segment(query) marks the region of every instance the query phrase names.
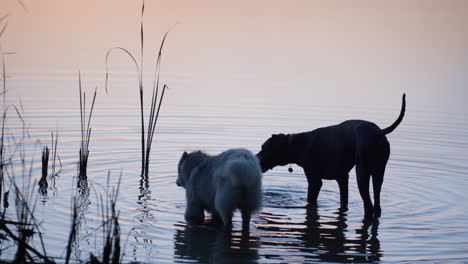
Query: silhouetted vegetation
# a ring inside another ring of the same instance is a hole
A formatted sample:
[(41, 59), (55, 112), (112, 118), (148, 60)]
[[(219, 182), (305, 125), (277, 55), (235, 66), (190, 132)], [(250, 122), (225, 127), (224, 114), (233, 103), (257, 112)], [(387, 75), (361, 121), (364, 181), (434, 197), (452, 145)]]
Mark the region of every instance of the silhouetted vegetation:
[[(121, 177), (120, 175), (117, 187), (110, 190), (107, 188), (106, 191), (107, 198), (104, 203), (100, 195), (101, 205), (101, 212), (102, 230), (104, 242), (101, 259), (100, 263), (106, 264), (113, 263), (120, 263), (121, 259), (121, 249), (120, 230), (119, 221), (118, 223), (119, 213), (116, 209), (116, 204), (120, 185)], [(108, 182), (107, 186), (109, 185), (110, 172), (108, 175)]]
[[(0, 147), (0, 204), (2, 208), (0, 216), (0, 253), (7, 247), (10, 252), (14, 252), (10, 261), (1, 260), (0, 263), (53, 263), (61, 257), (52, 257), (48, 255), (43, 238), (44, 230), (42, 230), (40, 221), (35, 217), (35, 210), (38, 203), (38, 197), (37, 193), (41, 194), (41, 188), (47, 188), (47, 177), (57, 175), (62, 169), (61, 160), (57, 154), (58, 132), (52, 134), (52, 147), (44, 146), (42, 150), (42, 159), (41, 176), (38, 185), (33, 178), (33, 166), (35, 161), (34, 157), (28, 157), (24, 147), (25, 139), (29, 138), (29, 134), (20, 110), (14, 105), (6, 105), (6, 74), (4, 58), (2, 59), (3, 112), (1, 118)], [(90, 257), (90, 263), (120, 263), (122, 252), (120, 244), (120, 229), (118, 221), (119, 214), (116, 208), (116, 204), (118, 193), (118, 188), (107, 189), (105, 198), (99, 195), (101, 218), (101, 224), (103, 243), (102, 253), (95, 252)], [(89, 143), (91, 131), (90, 124), (96, 96), (95, 90), (89, 113), (86, 115), (86, 94), (81, 91), (81, 74), (79, 78), (81, 127), (81, 142), (79, 162), (80, 173), (78, 178), (81, 183), (77, 185), (77, 191), (82, 196), (89, 197), (89, 187), (82, 181), (86, 176), (86, 169), (89, 153)], [(80, 215), (78, 198), (73, 197), (71, 225), (65, 250), (65, 262), (69, 263), (71, 258), (72, 246), (76, 238), (78, 222)], [(12, 111), (22, 124), (22, 136), (10, 136), (6, 131), (8, 115)], [(10, 209), (15, 210), (13, 215), (5, 213)], [(47, 172), (51, 162), (51, 175)], [(10, 207), (10, 198), (15, 206)], [(57, 160), (61, 166), (57, 171)], [(39, 186), (38, 192), (34, 189)], [(22, 182), (18, 183), (19, 178)]]
[(138, 87), (140, 102), (141, 132), (141, 152), (142, 156), (141, 161), (141, 176), (148, 176), (149, 164), (149, 159), (155, 130), (165, 90), (167, 89), (167, 84), (162, 86), (161, 92), (159, 92), (160, 86), (160, 73), (162, 50), (167, 36), (170, 31), (166, 32), (162, 40), (157, 56), (155, 68), (151, 104), (147, 126), (145, 128), (144, 107), (143, 66), (144, 48), (144, 28), (143, 19), (145, 6), (143, 0), (141, 12), (140, 35), (140, 64), (138, 64), (137, 60), (133, 54), (125, 48), (117, 47), (112, 48), (107, 52), (106, 59), (106, 78), (105, 87), (107, 92), (109, 73), (109, 56), (112, 51), (117, 50), (122, 51), (130, 57), (134, 64), (138, 75)]
[[(7, 81), (5, 55), (13, 54), (0, 51), (2, 72), (1, 73), (2, 89), (0, 93), (3, 97), (1, 120), (0, 145), (0, 253), (7, 248), (9, 252), (14, 252), (10, 260), (1, 260), (0, 263), (32, 263), (79, 262), (83, 262), (79, 255), (72, 261), (81, 222), (90, 203), (89, 199), (90, 187), (87, 180), (87, 169), (89, 154), (89, 146), (92, 130), (90, 125), (94, 109), (97, 91), (96, 87), (90, 104), (86, 102), (86, 93), (82, 88), (81, 72), (78, 77), (80, 108), (80, 132), (81, 138), (78, 162), (78, 175), (75, 193), (72, 197), (71, 205), (70, 228), (68, 234), (63, 234), (67, 239), (63, 256), (48, 256), (42, 235), (46, 232), (41, 227), (41, 222), (35, 217), (35, 210), (38, 203), (38, 197), (47, 195), (48, 179), (58, 175), (62, 169), (62, 162), (57, 153), (58, 137), (58, 131), (51, 133), (51, 145), (42, 145), (41, 168), (39, 181), (35, 180), (33, 167), (35, 162), (34, 155), (30, 157), (26, 155), (25, 144), (29, 134), (20, 110), (14, 105), (6, 105)], [(140, 99), (141, 129), (141, 147), (142, 161), (141, 175), (148, 176), (150, 154), (157, 122), (167, 85), (160, 85), (160, 72), (162, 51), (168, 32), (164, 36), (157, 54), (154, 76), (151, 104), (146, 120), (144, 114), (143, 61), (143, 47), (144, 41), (143, 18), (145, 5), (143, 0), (141, 12), (140, 35), (141, 56), (139, 64), (129, 51), (120, 47), (116, 47), (109, 50), (106, 56), (106, 93), (109, 74), (109, 56), (112, 50), (120, 50), (127, 54), (135, 64), (138, 75), (138, 87)], [(116, 206), (120, 183), (120, 177), (116, 187), (110, 187), (110, 171), (107, 177), (107, 187), (103, 190), (104, 196), (95, 191), (97, 201), (100, 224), (95, 230), (102, 233), (102, 248), (90, 254), (88, 263), (121, 263), (124, 251), (122, 247), (119, 220), (119, 212)], [(9, 135), (7, 129), (8, 113), (13, 113), (23, 125), (21, 137)], [(2, 37), (7, 27), (7, 15), (0, 17), (0, 37)], [(26, 7), (22, 1), (16, 0), (26, 12)], [(15, 214), (8, 212), (13, 209)], [(10, 208), (10, 202), (15, 205)], [(24, 181), (18, 184), (17, 180)]]
[[(50, 177), (55, 177), (60, 173), (62, 169), (62, 165), (60, 157), (57, 154), (58, 134), (58, 130), (54, 137), (54, 132), (51, 132), (51, 136), (52, 150), (47, 145), (43, 147), (42, 156), (42, 172), (41, 177), (38, 183), (39, 185), (39, 190), (38, 190), (41, 195), (47, 195), (48, 182), (47, 180), (49, 176), (48, 170), (49, 168), (49, 160), (50, 156), (52, 157), (51, 164), (51, 172)], [(56, 170), (57, 165), (56, 164), (57, 160), (59, 162), (60, 168)]]
[(79, 177), (87, 177), (87, 168), (89, 153), (89, 146), (91, 131), (90, 123), (93, 112), (96, 97), (97, 89), (94, 91), (94, 95), (92, 101), (88, 117), (86, 115), (86, 92), (82, 92), (81, 77), (81, 73), (79, 73), (79, 82), (80, 104), (80, 111), (81, 133), (81, 144), (79, 154)]

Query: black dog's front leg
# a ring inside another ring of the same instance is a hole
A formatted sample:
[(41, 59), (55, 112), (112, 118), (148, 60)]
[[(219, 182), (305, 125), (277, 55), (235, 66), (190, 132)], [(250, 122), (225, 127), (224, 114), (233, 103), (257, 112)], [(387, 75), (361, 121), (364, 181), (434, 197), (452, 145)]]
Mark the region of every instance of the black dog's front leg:
[(310, 204), (316, 204), (319, 193), (322, 186), (322, 181), (319, 175), (316, 175), (310, 172), (305, 172), (308, 182), (308, 193), (307, 202)]
[(338, 178), (337, 181), (339, 186), (340, 192), (340, 202), (341, 210), (346, 211), (348, 208), (348, 190), (349, 174), (347, 173)]

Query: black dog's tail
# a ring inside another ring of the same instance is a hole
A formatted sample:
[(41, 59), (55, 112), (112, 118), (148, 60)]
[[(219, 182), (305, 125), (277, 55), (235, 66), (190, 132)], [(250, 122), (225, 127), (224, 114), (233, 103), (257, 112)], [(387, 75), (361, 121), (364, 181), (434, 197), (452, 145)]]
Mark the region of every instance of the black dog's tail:
[(384, 135), (391, 133), (401, 122), (403, 119), (405, 113), (406, 103), (406, 96), (404, 93), (402, 99), (402, 104), (401, 111), (397, 119), (393, 124), (386, 128), (381, 130)]

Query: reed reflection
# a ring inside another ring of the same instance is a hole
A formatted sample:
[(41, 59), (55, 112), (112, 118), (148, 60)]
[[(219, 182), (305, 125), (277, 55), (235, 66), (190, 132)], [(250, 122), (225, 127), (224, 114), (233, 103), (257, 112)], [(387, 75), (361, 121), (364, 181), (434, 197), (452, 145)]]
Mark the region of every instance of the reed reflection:
[(41, 204), (45, 204), (47, 202), (48, 198), (48, 189), (47, 174), (45, 177), (44, 174), (38, 182), (38, 192), (40, 196), (40, 202)]
[(90, 192), (87, 176), (83, 176), (78, 172), (76, 187), (76, 193), (72, 200), (72, 217), (70, 229), (70, 233), (69, 240), (67, 245), (67, 249), (66, 256), (68, 260), (73, 251), (77, 260), (81, 254), (80, 250), (81, 238), (86, 238), (88, 234), (81, 234), (87, 226), (86, 219), (86, 214), (91, 203), (89, 198)]
[[(44, 146), (42, 153), (42, 172), (40, 180), (38, 182), (38, 188), (39, 198), (40, 204), (45, 205), (50, 198), (48, 195), (49, 188), (52, 192), (52, 197), (56, 197), (57, 189), (55, 185), (56, 180), (55, 177), (58, 177), (63, 168), (60, 157), (57, 155), (58, 135), (58, 131), (51, 133), (51, 139), (52, 147), (50, 150), (48, 146)], [(52, 158), (51, 163), (51, 173), (50, 176), (48, 172), (49, 166), (49, 160), (50, 156)], [(57, 171), (57, 161), (60, 166)], [(49, 180), (50, 182), (50, 189), (49, 186)]]
[(143, 250), (147, 256), (153, 255), (152, 250), (153, 252), (154, 246), (153, 240), (151, 234), (153, 231), (153, 224), (158, 222), (156, 218), (155, 219), (154, 210), (150, 207), (154, 202), (153, 198), (151, 197), (151, 193), (149, 181), (149, 177), (146, 175), (140, 175), (140, 179), (139, 192), (136, 202), (138, 206), (136, 207), (137, 215), (134, 217), (138, 224), (130, 231), (135, 242), (130, 242), (130, 246), (132, 247), (132, 253), (135, 259), (138, 259), (139, 250)]
[[(139, 214), (135, 217), (138, 221), (141, 227), (152, 222), (154, 219), (153, 211), (150, 207), (153, 202), (151, 195), (151, 193), (148, 176), (143, 176), (142, 174), (140, 181), (140, 185), (139, 187), (140, 193), (137, 197), (137, 201), (136, 202), (138, 205), (136, 209)], [(137, 239), (137, 237), (134, 238)]]
[(138, 196), (138, 200), (146, 200), (150, 199), (150, 194), (151, 194), (149, 182), (149, 177), (144, 175), (141, 175), (140, 182), (139, 191), (140, 189), (140, 195)]

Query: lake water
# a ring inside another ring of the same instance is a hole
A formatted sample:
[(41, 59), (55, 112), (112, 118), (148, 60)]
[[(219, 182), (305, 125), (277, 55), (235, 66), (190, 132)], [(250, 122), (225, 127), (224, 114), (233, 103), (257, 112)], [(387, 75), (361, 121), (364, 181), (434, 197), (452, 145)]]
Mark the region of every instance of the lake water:
[[(344, 262), (414, 261), (425, 260), (439, 262), (465, 262), (468, 256), (468, 213), (466, 209), (468, 123), (463, 115), (419, 110), (411, 108), (411, 95), (408, 96), (408, 110), (403, 123), (388, 137), (393, 150), (387, 168), (382, 194), (383, 213), (380, 221), (369, 226), (364, 224), (362, 202), (357, 189), (354, 170), (350, 174), (350, 203), (348, 212), (339, 212), (339, 190), (335, 181), (325, 181), (320, 194), (317, 209), (306, 209), (307, 181), (301, 169), (293, 166), (295, 172), (289, 173), (286, 167), (278, 167), (263, 175), (264, 208), (253, 218), (250, 237), (242, 237), (240, 230), (240, 216), (235, 214), (233, 236), (208, 228), (188, 228), (184, 222), (185, 199), (184, 190), (175, 185), (177, 162), (182, 152), (199, 149), (215, 154), (233, 147), (245, 147), (256, 153), (265, 139), (273, 132), (306, 131), (325, 124), (337, 123), (345, 116), (350, 115), (375, 121), (383, 127), (393, 122), (399, 111), (401, 97), (393, 98), (388, 106), (378, 108), (322, 105), (250, 104), (229, 104), (181, 105), (168, 101), (164, 107), (158, 125), (148, 178), (140, 177), (139, 120), (138, 105), (129, 103), (123, 98), (116, 104), (108, 105), (105, 101), (116, 101), (102, 92), (98, 97), (92, 123), (88, 177), (90, 191), (83, 195), (78, 194), (76, 165), (80, 143), (78, 102), (76, 96), (67, 101), (61, 99), (37, 102), (31, 98), (23, 98), (24, 119), (30, 126), (25, 152), (28, 160), (35, 158), (32, 178), (38, 180), (40, 176), (40, 147), (34, 142), (39, 138), (42, 144), (50, 146), (50, 133), (58, 127), (59, 142), (57, 151), (63, 163), (63, 170), (58, 176), (48, 178), (47, 194), (38, 196), (35, 216), (40, 220), (48, 255), (56, 257), (63, 256), (70, 220), (71, 194), (79, 195), (82, 203), (80, 223), (75, 251), (82, 260), (99, 245), (101, 232), (94, 230), (100, 223), (96, 193), (102, 193), (107, 180), (107, 172), (111, 171), (111, 186), (115, 186), (120, 173), (122, 180), (117, 204), (125, 247), (124, 260), (163, 263), (180, 262), (299, 263), (321, 261)], [(4, 249), (1, 257), (8, 259), (13, 252)], [(12, 124), (10, 133), (20, 133)], [(326, 113), (322, 116), (309, 113)]]
[[(104, 2), (95, 6), (89, 1), (56, 5), (25, 2), (28, 10), (23, 11), (17, 1), (10, 1), (5, 8), (11, 13), (8, 30), (2, 37), (2, 51), (15, 51), (15, 55), (5, 55), (7, 82), (6, 105), (15, 105), (20, 109), (27, 131), (12, 110), (6, 119), (8, 153), (13, 155), (13, 170), (9, 171), (19, 185), (37, 196), (32, 201), (48, 255), (63, 262), (70, 224), (72, 196), (78, 197), (80, 215), (73, 259), (88, 260), (90, 252), (101, 253), (102, 239), (99, 195), (104, 195), (106, 188), (116, 187), (121, 174), (121, 180), (117, 206), (124, 250), (123, 262), (164, 263), (219, 263), (412, 262), (461, 263), (468, 261), (468, 192), (468, 113), (466, 109), (467, 87), (466, 17), (460, 15), (466, 6), (427, 7), (421, 11), (413, 6), (405, 11), (384, 6), (374, 9), (329, 6), (318, 1), (315, 8), (304, 2), (291, 7), (275, 3), (241, 1), (236, 6), (205, 1), (198, 7), (186, 2), (179, 7), (167, 0), (147, 5), (146, 49), (144, 78), (145, 94), (150, 95), (152, 77), (150, 62), (163, 33), (175, 23), (180, 22), (169, 36), (163, 61), (162, 80), (168, 85), (156, 130), (148, 177), (141, 177), (140, 118), (136, 76), (128, 59), (118, 53), (112, 56), (108, 95), (104, 90), (105, 54), (110, 47), (123, 46), (138, 52), (139, 6), (129, 1), (116, 1), (110, 10)], [(336, 181), (324, 181), (316, 209), (306, 208), (307, 180), (297, 165), (290, 174), (286, 167), (277, 167), (263, 175), (264, 207), (252, 218), (250, 236), (242, 236), (240, 215), (234, 215), (234, 227), (230, 236), (209, 227), (189, 228), (184, 221), (185, 191), (176, 186), (177, 164), (183, 151), (202, 150), (214, 155), (230, 148), (243, 147), (257, 153), (265, 140), (274, 133), (296, 133), (338, 123), (348, 119), (366, 119), (386, 128), (399, 116), (402, 92), (407, 93), (407, 108), (404, 120), (388, 138), (392, 149), (381, 194), (382, 216), (377, 223), (363, 224), (363, 206), (357, 187), (354, 170), (350, 172), (349, 211), (339, 212), (339, 190)], [(87, 181), (78, 187), (77, 164), (81, 137), (79, 109), (78, 70), (82, 71), (88, 106), (95, 86), (99, 87), (93, 116)], [(58, 131), (58, 154), (64, 166), (60, 174), (47, 177), (47, 187), (39, 194), (37, 183), (41, 175), (40, 160), (42, 146), (51, 146), (50, 133)], [(0, 260), (13, 259), (15, 251), (8, 242), (2, 241)], [(13, 200), (6, 216), (16, 220)], [(149, 97), (145, 97), (145, 113), (147, 117)], [(102, 12), (109, 12), (109, 18), (102, 20)], [(33, 245), (42, 248), (35, 235)], [(21, 153), (27, 162), (21, 166)]]

